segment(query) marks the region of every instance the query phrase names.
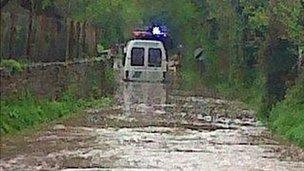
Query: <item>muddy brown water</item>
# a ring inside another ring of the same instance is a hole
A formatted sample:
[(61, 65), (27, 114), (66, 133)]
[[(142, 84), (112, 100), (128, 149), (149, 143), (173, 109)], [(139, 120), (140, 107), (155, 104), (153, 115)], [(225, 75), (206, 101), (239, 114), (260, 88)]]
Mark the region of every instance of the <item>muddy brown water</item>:
[(253, 111), (246, 108), (241, 103), (206, 97), (182, 95), (171, 90), (163, 84), (155, 83), (122, 82), (116, 94), (117, 104), (107, 109), (89, 109), (82, 115), (65, 120), (59, 123), (52, 124), (41, 131), (10, 138), (4, 138), (1, 142), (1, 149), (0, 170), (127, 170), (233, 170), (304, 170), (304, 151), (292, 145), (280, 143), (274, 139), (264, 125), (255, 119)]

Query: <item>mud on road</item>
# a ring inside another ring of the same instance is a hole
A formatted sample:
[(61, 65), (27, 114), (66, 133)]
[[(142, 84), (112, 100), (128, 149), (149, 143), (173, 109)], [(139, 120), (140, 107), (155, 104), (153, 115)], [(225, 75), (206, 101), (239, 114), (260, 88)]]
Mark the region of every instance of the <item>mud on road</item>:
[(289, 144), (281, 144), (271, 136), (265, 126), (254, 118), (254, 111), (246, 109), (241, 103), (214, 98), (187, 96), (169, 90), (165, 85), (156, 83), (132, 83), (122, 83), (116, 94), (117, 104), (107, 109), (90, 109), (82, 115), (52, 125), (37, 133), (2, 139), (1, 144), (1, 151), (0, 170), (73, 170), (77, 169), (88, 170), (110, 169), (117, 170), (127, 169), (178, 170), (304, 170), (304, 154), (302, 150)]

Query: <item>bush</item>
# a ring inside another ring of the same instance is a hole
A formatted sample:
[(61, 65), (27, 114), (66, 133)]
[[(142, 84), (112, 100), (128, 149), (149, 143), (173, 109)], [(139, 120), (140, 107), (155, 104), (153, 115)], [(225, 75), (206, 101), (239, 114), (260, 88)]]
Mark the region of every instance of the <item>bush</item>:
[(15, 60), (11, 59), (5, 60), (7, 59), (2, 59), (0, 63), (0, 67), (5, 69), (6, 70), (10, 73), (12, 73), (12, 74), (21, 72), (26, 68), (26, 64), (19, 62)]

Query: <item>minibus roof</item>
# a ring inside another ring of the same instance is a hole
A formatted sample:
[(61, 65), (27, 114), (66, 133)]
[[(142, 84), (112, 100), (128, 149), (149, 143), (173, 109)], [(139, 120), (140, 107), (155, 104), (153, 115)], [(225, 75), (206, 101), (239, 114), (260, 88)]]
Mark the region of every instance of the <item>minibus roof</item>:
[(161, 41), (153, 40), (149, 40), (135, 39), (136, 40), (132, 40), (128, 42), (128, 45), (131, 46), (143, 46), (158, 47), (163, 47), (163, 43)]

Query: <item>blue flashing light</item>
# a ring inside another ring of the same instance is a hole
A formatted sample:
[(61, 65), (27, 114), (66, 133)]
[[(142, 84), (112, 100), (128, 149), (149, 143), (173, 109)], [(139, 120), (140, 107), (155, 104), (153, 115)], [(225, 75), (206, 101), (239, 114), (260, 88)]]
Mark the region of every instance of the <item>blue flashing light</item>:
[(153, 35), (160, 35), (161, 33), (160, 28), (158, 27), (153, 27), (152, 32)]
[[(167, 37), (166, 29), (163, 28), (158, 26), (154, 26), (153, 28), (152, 26), (152, 34), (156, 36), (160, 36)], [(163, 31), (164, 30), (166, 31)]]

